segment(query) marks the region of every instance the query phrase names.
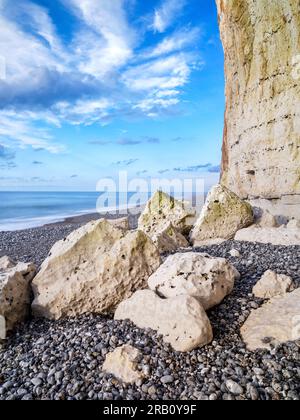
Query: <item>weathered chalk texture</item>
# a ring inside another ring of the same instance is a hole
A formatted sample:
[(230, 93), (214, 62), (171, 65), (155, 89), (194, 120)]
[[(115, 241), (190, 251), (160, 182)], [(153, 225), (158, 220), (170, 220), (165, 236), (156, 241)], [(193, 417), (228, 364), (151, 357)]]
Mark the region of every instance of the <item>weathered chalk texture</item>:
[(221, 182), (242, 198), (276, 199), (281, 198), (285, 200), (287, 196), (294, 196), (298, 204), (300, 203), (300, 4), (299, 0), (216, 0), (218, 9), (220, 30), (225, 53), (226, 105)]

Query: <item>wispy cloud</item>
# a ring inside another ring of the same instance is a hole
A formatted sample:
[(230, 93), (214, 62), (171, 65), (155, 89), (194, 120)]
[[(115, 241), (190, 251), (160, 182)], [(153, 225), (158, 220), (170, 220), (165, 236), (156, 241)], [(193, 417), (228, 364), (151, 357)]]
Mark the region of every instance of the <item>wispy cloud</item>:
[(15, 155), (15, 152), (13, 152), (7, 147), (1, 144), (0, 145), (0, 159), (5, 160), (10, 160), (14, 159)]
[(0, 169), (11, 169), (15, 167), (16, 167), (16, 165), (14, 161), (15, 157), (15, 152), (6, 146), (2, 144), (0, 144)]
[(140, 159), (135, 159), (131, 158), (133, 159), (123, 160), (112, 163), (112, 165), (123, 166), (129, 166), (137, 162)]
[(122, 146), (132, 146), (137, 145), (142, 143), (142, 141), (140, 140), (136, 140), (128, 138), (122, 138), (118, 140), (117, 143), (118, 144)]
[(65, 147), (62, 145), (55, 143), (53, 137), (47, 128), (38, 128), (34, 126), (34, 121), (41, 118), (33, 113), (18, 113), (14, 111), (0, 111), (0, 140), (8, 140), (17, 147), (23, 148), (30, 146), (34, 149), (42, 150), (42, 149), (54, 154), (60, 153), (64, 151)]
[(63, 0), (66, 5), (83, 21), (85, 25), (76, 37), (75, 44), (76, 52), (81, 58), (79, 65), (79, 69), (84, 73), (90, 74), (98, 78), (105, 77), (108, 73), (125, 65), (132, 56), (135, 39), (135, 33), (130, 26), (127, 19), (124, 0), (113, 1), (109, 0), (102, 0), (98, 1), (94, 0)]
[(144, 136), (137, 138), (132, 138), (126, 137), (120, 138), (116, 141), (106, 140), (92, 140), (88, 142), (88, 144), (93, 145), (106, 146), (111, 144), (115, 144), (121, 146), (133, 146), (141, 144), (149, 143), (150, 144), (159, 144), (161, 140), (157, 137)]
[(153, 29), (158, 32), (163, 33), (167, 28), (173, 24), (175, 20), (181, 13), (183, 9), (187, 2), (187, 0), (163, 0), (161, 6), (155, 10), (153, 21)]
[(138, 176), (144, 175), (148, 173), (148, 170), (142, 170), (140, 171), (139, 171), (135, 174)]
[(145, 55), (146, 58), (155, 58), (160, 56), (165, 55), (178, 51), (182, 50), (186, 47), (189, 46), (199, 40), (201, 32), (200, 28), (189, 28), (183, 29), (177, 31), (170, 36), (166, 37), (157, 45), (152, 49), (146, 52)]
[(209, 163), (205, 164), (202, 164), (193, 166), (183, 167), (179, 167), (172, 169), (176, 172), (198, 172), (199, 170), (208, 169), (212, 167), (213, 166)]
[(87, 143), (91, 145), (106, 146), (113, 143), (112, 141), (108, 140), (92, 140)]
[(134, 67), (125, 72), (123, 76), (123, 80), (127, 87), (136, 91), (148, 91), (153, 89), (157, 89), (161, 90), (166, 89), (172, 89), (183, 86), (187, 81), (190, 74), (190, 65), (195, 64), (194, 57), (190, 55), (181, 53), (180, 55), (174, 54), (170, 56), (157, 59)]
[(151, 116), (159, 114), (159, 110), (163, 110), (178, 105), (180, 101), (179, 96), (181, 92), (180, 89), (184, 87), (188, 82), (193, 68), (198, 68), (203, 65), (193, 54), (182, 52), (178, 54), (173, 54), (155, 59), (133, 67), (123, 73), (123, 81), (129, 90), (143, 95), (143, 98), (139, 100), (133, 105), (133, 109), (139, 109), (146, 115)]
[(176, 172), (191, 173), (202, 172), (215, 173), (219, 173), (220, 171), (220, 165), (215, 166), (210, 163), (205, 163), (207, 164), (202, 164), (184, 167), (176, 167), (172, 169), (163, 169), (157, 172), (161, 174), (168, 172)]
[[(29, 0), (0, 0), (0, 50), (6, 66), (6, 80), (0, 80), (0, 140), (7, 139), (16, 147), (31, 147), (35, 150), (44, 150), (54, 154), (64, 152), (64, 146), (56, 141), (51, 134), (53, 127), (58, 128), (67, 123), (74, 125), (108, 124), (115, 118), (125, 118), (156, 117), (162, 115), (168, 115), (179, 106), (183, 89), (189, 81), (191, 72), (204, 64), (193, 46), (200, 34), (199, 30), (192, 27), (178, 29), (168, 36), (159, 36), (159, 42), (150, 49), (143, 45), (143, 32), (128, 18), (128, 0), (60, 0), (65, 7), (63, 11), (74, 15), (74, 29), (68, 44), (64, 41), (49, 12), (46, 8)], [(162, 33), (169, 29), (187, 4), (187, 0), (164, 0), (154, 12), (152, 30)], [(120, 146), (141, 144), (143, 140), (121, 139), (116, 141)], [(96, 140), (92, 143), (104, 146), (115, 142)]]
[(160, 139), (157, 137), (150, 137), (147, 136), (143, 137), (143, 140), (148, 143), (153, 144), (158, 144), (160, 143)]

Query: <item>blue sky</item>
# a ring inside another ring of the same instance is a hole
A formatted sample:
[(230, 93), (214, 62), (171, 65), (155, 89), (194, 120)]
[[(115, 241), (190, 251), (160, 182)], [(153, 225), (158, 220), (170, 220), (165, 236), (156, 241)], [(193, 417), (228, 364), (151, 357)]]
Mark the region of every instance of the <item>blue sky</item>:
[(180, 178), (201, 177), (205, 179), (207, 188), (218, 180), (222, 138), (224, 103), (223, 53), (218, 31), (215, 0), (13, 0), (0, 0), (0, 189), (39, 190), (95, 190), (97, 179), (108, 176), (115, 177), (119, 170), (128, 170), (129, 176)]

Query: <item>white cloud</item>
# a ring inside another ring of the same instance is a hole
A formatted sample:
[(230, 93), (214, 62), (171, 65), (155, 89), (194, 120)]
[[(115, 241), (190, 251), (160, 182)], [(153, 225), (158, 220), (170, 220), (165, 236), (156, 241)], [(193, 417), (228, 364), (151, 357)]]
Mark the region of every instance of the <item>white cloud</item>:
[(80, 56), (79, 68), (82, 72), (90, 74), (100, 78), (106, 75), (107, 73), (125, 65), (132, 56), (135, 34), (127, 22), (123, 0), (114, 1), (108, 0), (63, 0), (78, 17), (82, 19), (86, 26), (78, 33), (74, 44), (77, 56)]
[(24, 32), (18, 25), (0, 16), (0, 25), (1, 29), (0, 40), (0, 48), (1, 54), (4, 58), (6, 63), (6, 78), (5, 82), (11, 84), (26, 80), (32, 84), (31, 78), (35, 70), (42, 67), (55, 68), (61, 71), (63, 70), (63, 65), (51, 53), (48, 48), (39, 41), (33, 36)]
[(149, 98), (141, 101), (133, 107), (136, 108), (141, 109), (142, 111), (147, 113), (156, 107), (168, 108), (168, 107), (176, 105), (179, 103), (179, 99), (175, 98), (164, 99), (154, 98)]
[[(180, 29), (171, 35), (166, 37), (152, 49), (138, 50), (142, 44), (143, 38), (139, 31), (127, 18), (126, 0), (61, 0), (77, 19), (71, 39), (67, 46), (59, 36), (58, 31), (47, 9), (27, 0), (0, 0), (0, 58), (5, 61), (6, 78), (0, 81), (0, 140), (5, 140), (18, 147), (42, 148), (52, 153), (58, 153), (64, 150), (63, 146), (55, 143), (50, 134), (53, 126), (59, 127), (64, 123), (89, 125), (94, 123), (107, 124), (114, 115), (141, 115), (156, 116), (180, 102), (180, 95), (198, 61), (196, 55), (187, 52), (199, 36), (199, 29)], [(154, 27), (156, 31), (163, 32), (170, 26), (186, 4), (186, 0), (166, 0), (155, 12)]]
[(180, 91), (178, 90), (172, 89), (174, 90), (169, 89), (171, 90), (164, 90), (156, 92), (156, 96), (159, 98), (174, 96), (176, 96), (180, 94)]
[(193, 57), (185, 54), (175, 54), (170, 56), (152, 61), (145, 64), (138, 65), (125, 72), (123, 76), (123, 79), (128, 88), (137, 91), (147, 91), (155, 89), (164, 90), (169, 90), (181, 87), (187, 83), (191, 70), (190, 66), (192, 66), (194, 61)]
[(186, 4), (188, 0), (164, 0), (160, 8), (156, 9), (154, 14), (153, 23), (153, 27), (155, 31), (162, 33), (172, 25), (174, 21), (182, 11)]
[(27, 113), (17, 113), (10, 111), (0, 111), (0, 138), (1, 142), (9, 139), (11, 143), (21, 148), (31, 147), (34, 149), (43, 149), (51, 153), (55, 154), (63, 152), (65, 150), (64, 146), (54, 142), (52, 137), (48, 130), (44, 128), (37, 128), (34, 124), (35, 120), (40, 118), (39, 116)]
[(65, 62), (69, 57), (68, 53), (62, 44), (56, 32), (56, 28), (48, 14), (46, 9), (36, 4), (29, 1), (25, 2), (21, 2), (21, 4), (18, 8), (19, 12), (23, 13), (22, 18), (24, 20), (24, 15), (27, 17), (28, 21), (34, 32), (45, 40), (48, 44), (53, 54), (55, 54)]
[(163, 39), (163, 41), (150, 51), (146, 52), (145, 57), (148, 58), (154, 58), (181, 50), (193, 43), (199, 38), (201, 31), (197, 28), (188, 29), (182, 30), (176, 32), (172, 35)]
[(66, 120), (75, 125), (85, 124), (86, 125), (90, 125), (97, 122), (100, 123), (107, 117), (109, 116), (109, 109), (113, 108), (113, 102), (107, 99), (104, 98), (96, 100), (78, 100), (75, 104), (66, 102), (61, 102), (56, 105), (55, 109), (59, 116), (62, 121)]

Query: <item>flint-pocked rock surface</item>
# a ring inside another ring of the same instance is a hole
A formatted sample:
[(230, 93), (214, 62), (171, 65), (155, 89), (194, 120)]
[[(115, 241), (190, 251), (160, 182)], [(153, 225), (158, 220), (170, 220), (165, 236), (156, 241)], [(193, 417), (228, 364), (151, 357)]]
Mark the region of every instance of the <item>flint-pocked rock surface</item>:
[(196, 298), (202, 305), (205, 310), (209, 309), (220, 303), (228, 294), (232, 292), (235, 282), (240, 276), (236, 269), (226, 259), (210, 257), (210, 255), (193, 252), (187, 253), (178, 253), (169, 256), (156, 272), (151, 275), (148, 281), (149, 288), (165, 298), (170, 298), (182, 295), (187, 295)]
[(206, 199), (205, 205), (203, 207), (200, 215), (195, 224), (191, 233), (191, 241), (195, 246), (200, 245), (206, 241), (232, 239), (237, 231), (250, 225), (254, 222), (254, 216), (252, 208), (250, 204), (242, 200), (235, 194), (220, 184), (218, 184), (211, 189)]
[(148, 202), (138, 221), (138, 228), (151, 237), (166, 229), (170, 224), (182, 234), (187, 235), (190, 231), (195, 221), (196, 212), (189, 203), (177, 200), (176, 199), (161, 191), (157, 191)]
[(17, 324), (24, 321), (29, 314), (31, 294), (31, 286), (30, 284), (36, 272), (36, 267), (30, 263), (16, 263), (5, 255), (4, 257), (0, 258), (0, 318), (0, 339), (5, 339), (7, 332), (12, 330), (15, 326)]
[(33, 281), (34, 300), (32, 305), (33, 313), (38, 316), (56, 319), (67, 316), (75, 316), (85, 313), (99, 313), (111, 311), (123, 300), (131, 296), (136, 290), (145, 288), (149, 277), (159, 266), (161, 262), (158, 250), (150, 239), (141, 231), (125, 232), (103, 219), (96, 222), (91, 222), (70, 234), (67, 238), (55, 244), (51, 250), (49, 256), (43, 263), (40, 271)]
[(171, 223), (167, 223), (164, 228), (161, 228), (161, 230), (157, 230), (151, 234), (151, 238), (158, 249), (162, 253), (175, 251), (180, 248), (185, 248), (189, 246), (189, 242), (187, 240)]
[(269, 349), (282, 343), (290, 341), (295, 341), (300, 339), (300, 287), (294, 291), (281, 296), (276, 296), (259, 308), (252, 311), (250, 315), (241, 329), (241, 335), (247, 346), (252, 351), (263, 348)]
[(254, 296), (260, 298), (265, 299), (269, 299), (273, 297), (283, 295), (293, 290), (293, 279), (289, 276), (283, 274), (279, 274), (271, 270), (267, 270), (262, 277), (253, 288), (253, 292)]
[(213, 338), (212, 328), (209, 320), (202, 306), (199, 301), (192, 297), (187, 295), (183, 295), (167, 299), (162, 299), (150, 290), (143, 290), (135, 292), (132, 297), (124, 301), (117, 307), (114, 318), (117, 320), (123, 320), (128, 319), (141, 328), (150, 328), (163, 335), (165, 341), (171, 344), (176, 351), (186, 352), (205, 345), (211, 342)]

